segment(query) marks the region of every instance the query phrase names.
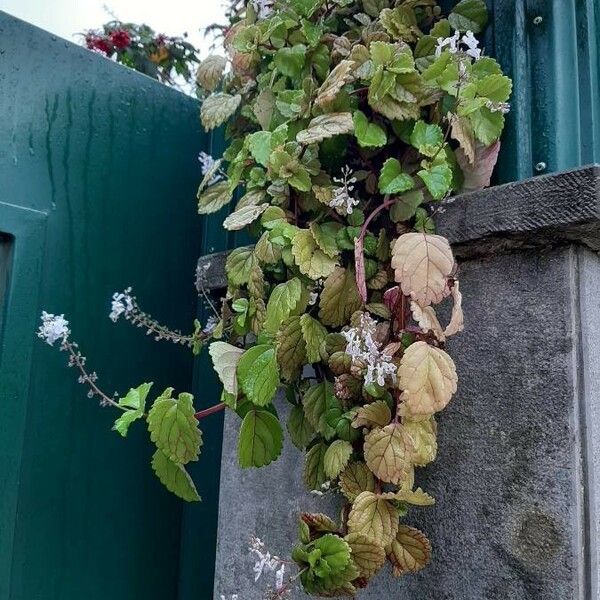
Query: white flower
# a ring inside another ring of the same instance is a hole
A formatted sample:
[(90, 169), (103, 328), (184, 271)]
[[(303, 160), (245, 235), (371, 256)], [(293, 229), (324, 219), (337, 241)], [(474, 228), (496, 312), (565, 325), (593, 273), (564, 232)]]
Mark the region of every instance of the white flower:
[(353, 360), (359, 360), (365, 363), (367, 370), (365, 376), (365, 384), (376, 383), (381, 386), (385, 385), (385, 381), (388, 376), (393, 381), (395, 381), (397, 368), (395, 364), (391, 361), (391, 357), (380, 350), (377, 344), (373, 338), (376, 332), (376, 322), (366, 312), (361, 315), (359, 326), (342, 332), (348, 343), (346, 349), (346, 353), (351, 356)]
[(214, 315), (210, 315), (212, 316), (209, 316), (204, 327), (202, 331), (206, 334), (208, 335), (212, 334), (215, 329), (219, 323), (219, 319)]
[(448, 46), (449, 52), (455, 54), (458, 50), (458, 46), (460, 34), (457, 30), (453, 36), (445, 38), (438, 38), (435, 53), (436, 58), (440, 56), (445, 47)]
[(269, 17), (273, 11), (274, 0), (252, 0), (253, 6), (257, 14), (257, 19), (264, 19)]
[(255, 583), (260, 578), (265, 571), (267, 572), (274, 571), (280, 565), (280, 560), (276, 557), (272, 557), (270, 553), (266, 549), (264, 544), (258, 537), (251, 537), (251, 544), (249, 549), (251, 554), (254, 554), (257, 559), (254, 565), (253, 570), (255, 577)]
[[(201, 169), (202, 175), (205, 175), (213, 170), (216, 162), (214, 158), (210, 155), (202, 151), (198, 155), (198, 159), (201, 165)], [(221, 174), (217, 171), (206, 184), (208, 186), (213, 184), (222, 179)]]
[(506, 102), (498, 102), (488, 101), (485, 106), (492, 112), (499, 112), (503, 114), (506, 114), (510, 112), (510, 103)]
[(338, 213), (344, 215), (353, 213), (353, 208), (359, 204), (359, 200), (353, 197), (351, 193), (354, 189), (354, 185), (357, 180), (352, 174), (351, 169), (346, 165), (342, 170), (342, 177), (333, 177), (333, 181), (341, 185), (333, 188), (333, 196), (328, 205), (335, 208)]
[(481, 50), (479, 47), (479, 42), (474, 36), (472, 31), (467, 31), (465, 35), (464, 34), (460, 42), (466, 46), (467, 46), (466, 54), (477, 60), (481, 57)]
[(285, 564), (281, 564), (280, 568), (276, 571), (275, 578), (275, 587), (276, 591), (280, 591), (283, 587), (283, 584), (285, 572)]
[(316, 303), (319, 295), (318, 293), (313, 291), (314, 292), (310, 292), (308, 304), (312, 306), (313, 305)]
[(134, 308), (134, 301), (132, 296), (130, 294), (133, 288), (128, 287), (121, 293), (114, 293), (112, 297), (111, 307), (111, 311), (109, 314), (109, 318), (115, 323), (123, 313), (126, 317)]
[(65, 341), (68, 337), (70, 333), (68, 321), (64, 319), (64, 314), (56, 315), (42, 311), (41, 319), (42, 323), (39, 328), (37, 334), (38, 337), (45, 340), (51, 347), (57, 340), (61, 340)]
[[(475, 37), (472, 31), (468, 31), (461, 38), (460, 34), (457, 30), (453, 36), (445, 38), (438, 37), (435, 52), (436, 58), (439, 57), (446, 47), (451, 54), (455, 54), (458, 52), (463, 52), (475, 60), (480, 60), (482, 51), (479, 47), (479, 42)], [(461, 46), (466, 46), (466, 49), (461, 48)]]

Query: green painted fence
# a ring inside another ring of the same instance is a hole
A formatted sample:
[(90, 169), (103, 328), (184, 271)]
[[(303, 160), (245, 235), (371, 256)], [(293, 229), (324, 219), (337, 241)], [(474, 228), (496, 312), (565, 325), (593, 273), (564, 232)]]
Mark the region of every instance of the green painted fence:
[(500, 61), (506, 73), (513, 78), (512, 109), (503, 138), (503, 147), (496, 175), (498, 182), (521, 180), (539, 174), (560, 171), (600, 161), (600, 75), (598, 57), (600, 42), (600, 2), (596, 0), (488, 0), (491, 17), (491, 26), (486, 35), (486, 50)]
[[(193, 284), (195, 263), (202, 246), (202, 224), (195, 211), (195, 192), (200, 175), (196, 154), (210, 143), (200, 132), (196, 102), (141, 75), (0, 13), (0, 297), (1, 301), (0, 392), (0, 599), (7, 600), (95, 600), (176, 599), (179, 587), (182, 504), (164, 490), (150, 469), (151, 449), (140, 427), (124, 440), (111, 430), (112, 411), (98, 407), (65, 364), (65, 356), (34, 337), (41, 309), (63, 313), (71, 320), (73, 334), (107, 391), (124, 391), (143, 380), (154, 380), (156, 389), (172, 385), (179, 389), (191, 389), (194, 360), (186, 350), (150, 340), (127, 323), (112, 324), (107, 317), (111, 293), (132, 284), (144, 308), (173, 327), (188, 329), (198, 306)], [(205, 532), (215, 531), (213, 521), (202, 524)], [(206, 484), (199, 485), (210, 499)], [(210, 591), (195, 598), (210, 598)]]

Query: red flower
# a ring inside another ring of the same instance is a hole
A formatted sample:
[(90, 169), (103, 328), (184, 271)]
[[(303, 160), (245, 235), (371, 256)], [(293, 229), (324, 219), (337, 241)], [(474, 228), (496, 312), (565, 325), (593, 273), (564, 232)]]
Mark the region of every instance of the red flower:
[(161, 46), (165, 45), (167, 38), (167, 36), (163, 34), (159, 34), (155, 39), (154, 42), (156, 46)]
[(98, 35), (90, 33), (88, 33), (85, 38), (87, 49), (93, 50), (101, 52), (108, 56), (112, 53), (113, 49), (112, 45), (108, 39)]
[(131, 38), (129, 32), (125, 30), (119, 30), (113, 31), (110, 35), (110, 39), (115, 48), (122, 50), (126, 48), (131, 44)]

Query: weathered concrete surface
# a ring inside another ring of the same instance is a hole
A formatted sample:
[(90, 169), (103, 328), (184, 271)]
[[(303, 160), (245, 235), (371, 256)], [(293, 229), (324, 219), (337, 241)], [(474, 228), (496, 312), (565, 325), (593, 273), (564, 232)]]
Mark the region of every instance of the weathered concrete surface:
[[(433, 562), (421, 573), (394, 581), (387, 570), (360, 597), (370, 599), (481, 600), (598, 600), (598, 546), (600, 495), (595, 486), (600, 466), (600, 333), (597, 324), (600, 314), (600, 259), (583, 244), (563, 241), (558, 247), (545, 247), (481, 257), (475, 252), (460, 264), (459, 275), (464, 296), (465, 332), (452, 340), (448, 349), (455, 360), (460, 379), (458, 392), (439, 419), (439, 454), (436, 462), (417, 473), (418, 484), (438, 499), (434, 507), (412, 510), (405, 520), (421, 528), (430, 537), (434, 550)], [(331, 499), (320, 499), (305, 493), (301, 478), (303, 455), (289, 444), (278, 462), (262, 470), (240, 471), (236, 463), (237, 417), (228, 415), (225, 426), (215, 598), (237, 592), (242, 600), (261, 600), (265, 586), (253, 583), (252, 560), (246, 551), (249, 535), (262, 537), (274, 552), (286, 554), (296, 539), (297, 513), (302, 510), (321, 510), (335, 517), (339, 506)], [(586, 239), (598, 237), (592, 224)], [(290, 596), (295, 600), (307, 597), (299, 591)], [(560, 221), (554, 222), (553, 230), (561, 232)]]

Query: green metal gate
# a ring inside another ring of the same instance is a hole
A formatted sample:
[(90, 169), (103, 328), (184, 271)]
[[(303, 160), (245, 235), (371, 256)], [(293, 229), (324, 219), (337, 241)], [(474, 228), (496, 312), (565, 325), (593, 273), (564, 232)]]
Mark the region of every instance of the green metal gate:
[(193, 360), (184, 349), (150, 341), (138, 330), (123, 323), (113, 325), (107, 318), (111, 293), (132, 284), (144, 309), (174, 327), (188, 329), (198, 306), (193, 284), (195, 260), (201, 249), (201, 223), (196, 214), (194, 196), (200, 175), (196, 154), (210, 142), (200, 132), (196, 102), (141, 75), (0, 13), (0, 297), (2, 302), (0, 372), (0, 598), (8, 600), (92, 600), (175, 599), (178, 593), (182, 504), (162, 488), (149, 467), (151, 453), (145, 432), (133, 430), (125, 441), (110, 429), (114, 415), (86, 398), (86, 392), (65, 364), (65, 356), (34, 337), (41, 308), (69, 317), (75, 338), (106, 389), (123, 391), (144, 380), (154, 380), (156, 389), (172, 385), (183, 391), (192, 387)]

